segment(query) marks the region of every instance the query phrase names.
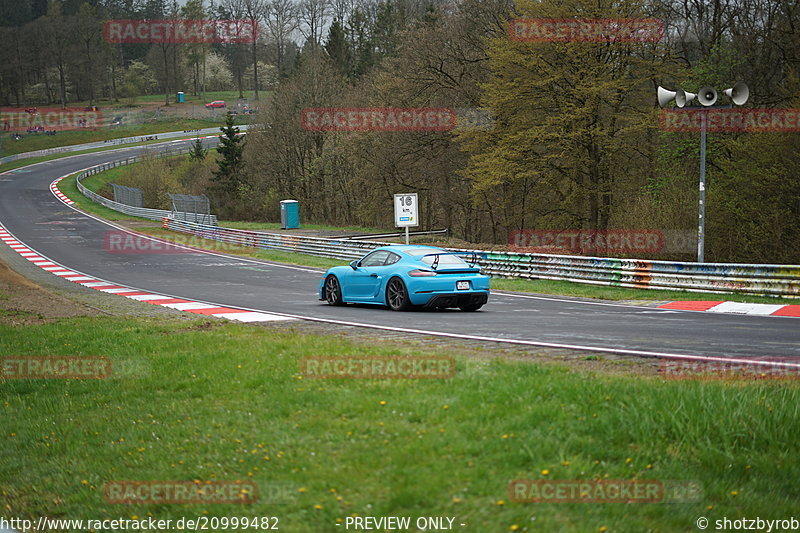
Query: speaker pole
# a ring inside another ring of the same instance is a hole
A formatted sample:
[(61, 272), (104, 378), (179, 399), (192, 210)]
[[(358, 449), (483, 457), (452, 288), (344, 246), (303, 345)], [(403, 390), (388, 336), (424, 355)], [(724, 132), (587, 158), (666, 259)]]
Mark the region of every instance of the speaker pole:
[(701, 131), (700, 154), (700, 172), (699, 195), (699, 217), (698, 238), (697, 263), (704, 263), (705, 215), (706, 179), (706, 143), (707, 121), (707, 110), (701, 110)]

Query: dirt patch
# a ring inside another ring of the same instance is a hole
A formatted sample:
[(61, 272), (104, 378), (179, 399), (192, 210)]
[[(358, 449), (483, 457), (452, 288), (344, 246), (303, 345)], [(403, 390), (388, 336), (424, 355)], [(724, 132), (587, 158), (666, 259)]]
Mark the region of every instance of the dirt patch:
[(97, 316), (103, 313), (88, 306), (80, 304), (42, 288), (10, 269), (5, 263), (0, 260), (0, 324), (22, 325), (39, 324), (58, 318)]

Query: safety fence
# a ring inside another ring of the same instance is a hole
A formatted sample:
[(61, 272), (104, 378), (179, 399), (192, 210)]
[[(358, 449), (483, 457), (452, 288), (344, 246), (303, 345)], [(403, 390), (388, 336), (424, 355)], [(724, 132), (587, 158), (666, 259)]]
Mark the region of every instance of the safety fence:
[[(592, 284), (646, 289), (679, 290), (699, 292), (737, 293), (760, 295), (800, 297), (800, 265), (772, 265), (674, 262), (589, 257), (473, 250), (449, 249), (467, 259), (476, 261), (484, 273), (497, 277), (562, 280)], [(165, 229), (192, 234), (199, 237), (249, 247), (294, 252), (343, 260), (358, 259), (374, 248), (391, 243), (371, 241), (359, 241), (251, 231), (217, 227), (183, 221), (167, 216), (161, 221)]]
[[(104, 197), (88, 189), (82, 184), (82, 180), (89, 176), (121, 166), (141, 161), (143, 157), (169, 157), (188, 153), (192, 150), (184, 147), (172, 147), (154, 154), (150, 153), (143, 156), (132, 156), (125, 159), (110, 162), (92, 167), (80, 173), (76, 180), (78, 190), (85, 196), (93, 201), (116, 211), (129, 215), (154, 220), (160, 220), (166, 217), (172, 217), (178, 220), (197, 220), (197, 213), (185, 212), (175, 212), (168, 210), (151, 209), (123, 204)], [(208, 223), (209, 227), (215, 227), (217, 223), (217, 215), (201, 215)]]

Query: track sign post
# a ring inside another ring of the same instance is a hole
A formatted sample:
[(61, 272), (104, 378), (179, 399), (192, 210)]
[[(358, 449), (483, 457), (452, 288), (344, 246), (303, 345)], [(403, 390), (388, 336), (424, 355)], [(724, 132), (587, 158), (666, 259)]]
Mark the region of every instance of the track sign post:
[(409, 227), (415, 227), (419, 226), (418, 208), (418, 198), (416, 193), (394, 194), (394, 207), (395, 223), (396, 227), (401, 227), (405, 228), (405, 238), (406, 244), (409, 244)]

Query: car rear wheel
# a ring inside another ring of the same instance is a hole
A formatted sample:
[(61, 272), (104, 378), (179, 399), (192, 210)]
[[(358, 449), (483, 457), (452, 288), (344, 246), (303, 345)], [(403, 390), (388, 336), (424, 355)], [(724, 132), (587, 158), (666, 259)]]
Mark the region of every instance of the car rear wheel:
[(468, 312), (472, 312), (476, 311), (481, 308), (484, 304), (466, 304), (464, 305), (460, 305), (459, 308), (463, 311)]
[(342, 293), (340, 285), (337, 278), (333, 275), (331, 275), (326, 279), (325, 286), (325, 299), (329, 305), (338, 306), (343, 305)]
[(394, 277), (390, 280), (387, 286), (386, 293), (386, 300), (389, 307), (394, 311), (402, 311), (407, 310), (411, 307), (407, 290), (403, 281), (399, 278)]

